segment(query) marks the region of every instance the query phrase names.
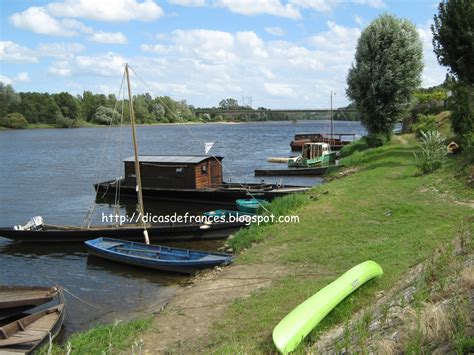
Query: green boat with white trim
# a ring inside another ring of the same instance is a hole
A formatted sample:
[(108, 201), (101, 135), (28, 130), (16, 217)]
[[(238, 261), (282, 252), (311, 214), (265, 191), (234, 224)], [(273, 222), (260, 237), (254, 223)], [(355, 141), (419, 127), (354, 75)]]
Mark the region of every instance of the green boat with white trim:
[(336, 156), (336, 152), (332, 152), (329, 144), (325, 143), (305, 143), (302, 150), (302, 154), (296, 157), (293, 157), (288, 160), (288, 168), (306, 168), (313, 167), (319, 165), (330, 165), (335, 163)]
[(273, 341), (276, 347), (281, 353), (286, 354), (296, 349), (300, 343), (320, 322), (329, 313), (343, 300), (353, 292), (368, 281), (375, 277), (383, 275), (383, 270), (375, 261), (366, 261), (352, 268), (345, 273), (333, 282), (328, 285), (299, 305), (280, 321), (273, 331)]

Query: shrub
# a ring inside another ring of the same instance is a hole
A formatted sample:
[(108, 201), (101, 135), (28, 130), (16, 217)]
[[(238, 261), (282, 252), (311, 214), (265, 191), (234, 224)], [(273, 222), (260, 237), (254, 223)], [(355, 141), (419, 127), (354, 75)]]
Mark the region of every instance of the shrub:
[(434, 131), (437, 129), (436, 120), (436, 116), (432, 115), (428, 115), (418, 114), (417, 117), (416, 123), (414, 123), (411, 127), (416, 136), (420, 138), (422, 136), (422, 132), (425, 132)]
[(365, 137), (362, 138), (352, 142), (349, 144), (344, 146), (340, 151), (340, 155), (342, 158), (347, 157), (353, 154), (353, 153), (363, 151), (368, 149), (369, 147), (368, 145)]
[(23, 129), (27, 128), (28, 124), (28, 123), (24, 116), (20, 113), (15, 112), (13, 113), (9, 113), (6, 117), (0, 118), (0, 126), (7, 127), (5, 128), (19, 129)]
[(420, 151), (414, 154), (415, 156), (415, 162), (417, 166), (420, 170), (422, 174), (425, 174), (433, 172), (438, 169), (442, 166), (446, 157), (447, 151), (444, 140), (440, 133), (437, 131), (427, 131), (426, 133), (422, 131), (421, 134), (421, 144)]
[(474, 162), (474, 132), (472, 132), (472, 133), (464, 135), (463, 138), (462, 146), (464, 161), (468, 164), (473, 164)]
[(369, 134), (369, 135), (365, 137), (365, 140), (368, 146), (368, 147), (373, 148), (377, 147), (382, 146), (390, 141), (390, 134), (376, 133), (374, 134)]

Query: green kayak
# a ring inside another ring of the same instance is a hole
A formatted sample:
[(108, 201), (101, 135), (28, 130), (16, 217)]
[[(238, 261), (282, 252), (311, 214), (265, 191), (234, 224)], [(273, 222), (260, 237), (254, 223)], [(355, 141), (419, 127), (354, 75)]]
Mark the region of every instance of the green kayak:
[(280, 321), (273, 331), (273, 340), (276, 347), (280, 352), (285, 354), (294, 350), (299, 344), (325, 316), (343, 300), (354, 291), (372, 278), (383, 275), (383, 270), (375, 261), (366, 261), (352, 268), (337, 279), (300, 304)]

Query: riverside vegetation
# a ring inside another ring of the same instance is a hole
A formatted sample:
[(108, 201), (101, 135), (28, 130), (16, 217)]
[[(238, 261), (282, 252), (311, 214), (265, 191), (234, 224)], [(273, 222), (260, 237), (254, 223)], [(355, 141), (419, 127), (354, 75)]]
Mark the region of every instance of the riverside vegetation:
[[(285, 314), (355, 264), (372, 258), (384, 268), (384, 276), (368, 284), (349, 297), (333, 310), (307, 339), (299, 351), (313, 351), (324, 336), (337, 326), (344, 328), (359, 325), (359, 336), (335, 339), (332, 348), (361, 349), (367, 351), (392, 344), (382, 336), (374, 339), (365, 335), (376, 316), (369, 312), (358, 322), (352, 319), (353, 315), (380, 300), (380, 295), (391, 293), (398, 283), (408, 278), (417, 265), (424, 265), (425, 270), (442, 267), (443, 275), (460, 275), (459, 262), (433, 261), (432, 255), (439, 248), (446, 249), (445, 245), (458, 236), (462, 224), (464, 245), (463, 258), (472, 257), (472, 239), (474, 195), (467, 182), (466, 169), (461, 169), (464, 159), (462, 155), (449, 157), (439, 169), (430, 174), (421, 174), (415, 163), (414, 154), (421, 146), (413, 134), (394, 137), (390, 144), (370, 149), (363, 141), (355, 142), (343, 150), (346, 173), (334, 172), (330, 178), (331, 182), (314, 188), (308, 194), (288, 196), (274, 201), (268, 208), (274, 214), (299, 214), (301, 223), (294, 225), (261, 225), (242, 230), (227, 241), (238, 255), (234, 266), (228, 267), (231, 276), (233, 268), (243, 265), (262, 268), (271, 282), (269, 286), (256, 290), (245, 297), (232, 300), (224, 309), (217, 322), (210, 326), (210, 333), (191, 340), (184, 338), (178, 343), (169, 344), (168, 351), (201, 351), (213, 353), (233, 353), (237, 352), (266, 353), (274, 351), (271, 339), (272, 329)], [(166, 339), (166, 331), (160, 328), (160, 314), (152, 321), (138, 321), (103, 327), (70, 337), (70, 347), (75, 354), (94, 349), (93, 353), (112, 353), (119, 350), (136, 348), (153, 349), (153, 343), (140, 343), (142, 335), (136, 330), (154, 332), (152, 338)], [(469, 333), (469, 321), (450, 324), (450, 336), (440, 335), (439, 343), (425, 334), (422, 313), (432, 305), (434, 295), (427, 291), (435, 282), (418, 287), (424, 296), (416, 296), (413, 318), (405, 318), (417, 327), (400, 327), (399, 331), (406, 336), (397, 350), (423, 349), (427, 350), (443, 345), (451, 349), (467, 348), (472, 342)], [(450, 299), (466, 306), (466, 294), (460, 293)], [(168, 310), (177, 317), (187, 316), (185, 310)], [(447, 316), (456, 316), (460, 308), (453, 308), (452, 314), (447, 307)], [(284, 275), (275, 275), (272, 270), (284, 267)], [(55, 346), (52, 351), (63, 354), (67, 349)], [(208, 304), (213, 304), (213, 294), (206, 294)], [(114, 336), (115, 331), (121, 335), (119, 342)], [(209, 312), (209, 307), (202, 307), (202, 313)], [(419, 329), (418, 333), (411, 334), (411, 329)], [(437, 271), (430, 273), (437, 279)]]

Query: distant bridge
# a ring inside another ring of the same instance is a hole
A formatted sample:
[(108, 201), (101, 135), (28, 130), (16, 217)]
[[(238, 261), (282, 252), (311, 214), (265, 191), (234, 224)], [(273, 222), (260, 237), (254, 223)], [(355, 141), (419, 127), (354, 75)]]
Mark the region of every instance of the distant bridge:
[[(331, 111), (330, 109), (211, 109), (204, 109), (200, 108), (195, 110), (196, 113), (221, 114), (228, 114), (235, 115), (233, 114), (256, 113), (325, 113)], [(339, 112), (348, 113), (357, 112), (357, 110), (351, 109), (333, 109), (334, 112)]]

